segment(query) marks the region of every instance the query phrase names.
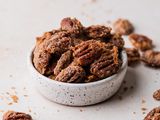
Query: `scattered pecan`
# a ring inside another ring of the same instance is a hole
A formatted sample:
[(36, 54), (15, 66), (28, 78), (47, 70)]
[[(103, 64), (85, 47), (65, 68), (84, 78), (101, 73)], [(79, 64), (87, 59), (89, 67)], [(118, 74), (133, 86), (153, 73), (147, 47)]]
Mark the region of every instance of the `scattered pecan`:
[(153, 98), (157, 100), (160, 100), (160, 89), (158, 90), (156, 90), (153, 94)]
[(157, 108), (152, 109), (147, 115), (144, 119), (145, 120), (160, 120), (160, 107), (155, 107)]
[(121, 61), (118, 58), (118, 48), (115, 46), (113, 46), (113, 48), (111, 50), (107, 51), (101, 55), (101, 57), (93, 63), (91, 65), (90, 72), (94, 75), (98, 76), (100, 78), (104, 78), (112, 75), (118, 72), (119, 69), (121, 65)]
[(125, 48), (127, 54), (128, 60), (128, 65), (131, 65), (138, 62), (140, 59), (140, 54), (138, 50), (134, 48)]
[(71, 62), (72, 52), (73, 51), (68, 50), (70, 51), (68, 51), (63, 54), (62, 55), (58, 61), (56, 66), (54, 70), (54, 74), (57, 75), (62, 71), (62, 69), (66, 68)]
[(143, 62), (149, 66), (156, 67), (160, 67), (160, 52), (158, 51), (148, 50), (143, 53), (141, 58)]
[(146, 36), (138, 34), (133, 34), (129, 35), (129, 38), (131, 42), (134, 47), (143, 51), (150, 49), (153, 47), (152, 42), (152, 40)]
[(3, 120), (32, 120), (32, 117), (28, 114), (20, 112), (10, 111), (6, 112), (3, 116)]
[(66, 30), (71, 33), (76, 35), (82, 33), (83, 29), (83, 27), (80, 21), (75, 18), (72, 18), (74, 19), (67, 17), (69, 18), (66, 18), (62, 19), (61, 24), (61, 28), (62, 30)]
[(91, 40), (83, 42), (72, 48), (73, 52), (73, 55), (76, 59), (79, 64), (80, 65), (84, 66), (89, 64), (93, 62), (100, 54), (100, 51), (101, 53), (103, 46), (104, 48), (104, 43), (103, 43), (99, 41), (94, 40)]
[(79, 66), (75, 66), (71, 65), (69, 66), (63, 70), (56, 76), (55, 80), (63, 82), (73, 83), (77, 83), (82, 82), (82, 81), (86, 74), (83, 68)]
[(125, 19), (119, 19), (113, 23), (113, 27), (116, 33), (118, 33), (122, 35), (127, 35), (133, 32), (134, 30), (134, 28), (132, 24), (129, 20)]
[(86, 35), (90, 38), (103, 38), (111, 36), (111, 32), (110, 34), (111, 30), (111, 28), (109, 27), (104, 26), (100, 25), (94, 25), (87, 27), (85, 30)]

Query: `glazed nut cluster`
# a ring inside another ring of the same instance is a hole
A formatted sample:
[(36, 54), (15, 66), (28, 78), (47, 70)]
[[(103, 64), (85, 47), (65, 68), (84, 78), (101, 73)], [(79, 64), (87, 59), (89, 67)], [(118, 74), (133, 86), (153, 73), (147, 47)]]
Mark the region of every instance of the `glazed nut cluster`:
[(60, 22), (61, 28), (47, 32), (42, 36), (37, 38), (36, 45), (33, 54), (33, 63), (38, 72), (54, 80), (71, 83), (83, 83), (96, 81), (110, 76), (118, 72), (122, 64), (121, 55), (120, 55), (124, 45), (124, 42), (120, 34), (111, 34), (111, 28), (101, 25), (92, 25), (88, 27), (83, 26), (80, 21), (75, 18), (65, 18)]

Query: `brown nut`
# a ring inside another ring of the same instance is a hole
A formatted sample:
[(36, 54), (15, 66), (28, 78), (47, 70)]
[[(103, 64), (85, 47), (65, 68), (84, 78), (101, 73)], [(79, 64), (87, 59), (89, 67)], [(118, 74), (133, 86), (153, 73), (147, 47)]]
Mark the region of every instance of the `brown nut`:
[(158, 90), (157, 90), (153, 93), (153, 97), (154, 99), (159, 101), (160, 99), (160, 89)]
[(73, 55), (79, 64), (80, 65), (84, 66), (89, 64), (93, 62), (100, 54), (102, 50), (103, 46), (104, 48), (104, 43), (103, 43), (99, 41), (94, 40), (91, 40), (83, 42), (72, 48), (73, 52)]
[(20, 112), (10, 111), (6, 112), (3, 116), (3, 120), (32, 120), (32, 117), (28, 114)]
[(132, 24), (129, 20), (123, 19), (119, 19), (113, 23), (113, 27), (116, 33), (118, 33), (122, 35), (127, 35), (133, 32), (134, 30), (134, 28)]
[(134, 48), (125, 48), (127, 54), (128, 60), (128, 65), (131, 65), (140, 61), (140, 55), (138, 50)]
[(160, 52), (158, 51), (149, 50), (145, 51), (142, 55), (142, 56), (141, 60), (146, 64), (149, 66), (156, 67), (160, 67)]
[(97, 81), (99, 78), (97, 76), (90, 74), (91, 75), (87, 75), (85, 81), (83, 82), (87, 83)]
[(129, 35), (129, 38), (131, 42), (134, 47), (143, 51), (150, 49), (153, 47), (152, 42), (152, 40), (146, 36), (138, 34), (133, 34)]
[(102, 79), (103, 78), (108, 77), (118, 72), (119, 69), (122, 63), (120, 59), (119, 61), (118, 54), (118, 48), (115, 46), (113, 46), (112, 50), (108, 51), (107, 51), (103, 54), (102, 54), (100, 58), (93, 63), (91, 64), (90, 71), (92, 74), (97, 76)]
[(124, 41), (120, 34), (112, 34), (110, 42), (114, 45), (118, 47), (120, 49), (122, 49), (124, 46)]
[(58, 61), (56, 67), (54, 69), (54, 74), (57, 75), (62, 71), (62, 69), (66, 68), (71, 62), (72, 56), (72, 51), (68, 50), (70, 51), (68, 51), (63, 54), (62, 55)]
[(83, 68), (79, 66), (75, 66), (71, 65), (69, 66), (63, 70), (56, 76), (55, 80), (63, 82), (73, 83), (77, 83), (82, 82), (82, 81), (86, 74)]
[(155, 107), (157, 108), (152, 109), (147, 115), (144, 119), (145, 120), (160, 120), (160, 107)]
[(74, 19), (67, 17), (69, 18), (66, 18), (62, 19), (61, 24), (61, 29), (64, 30), (65, 30), (71, 33), (76, 35), (82, 33), (83, 29), (83, 27), (80, 21), (79, 22), (76, 18), (72, 18)]
[(111, 33), (111, 28), (109, 27), (104, 26), (100, 25), (94, 25), (87, 27), (85, 30), (85, 34), (90, 38), (103, 38), (110, 37), (111, 36), (110, 31)]

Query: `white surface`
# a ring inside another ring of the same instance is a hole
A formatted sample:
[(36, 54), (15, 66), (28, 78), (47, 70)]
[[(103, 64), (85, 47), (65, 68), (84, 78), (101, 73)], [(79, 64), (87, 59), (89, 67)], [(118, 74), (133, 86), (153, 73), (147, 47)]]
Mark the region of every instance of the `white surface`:
[[(84, 25), (97, 24), (106, 24), (108, 20), (114, 20), (121, 17), (130, 19), (135, 25), (137, 33), (142, 33), (147, 35), (153, 39), (157, 50), (160, 46), (160, 37), (159, 33), (160, 29), (160, 6), (160, 1), (158, 0), (98, 0), (92, 3), (88, 0), (33, 0), (0, 0), (0, 71), (0, 96), (7, 96), (5, 92), (13, 92), (10, 87), (15, 86), (20, 101), (16, 104), (10, 105), (6, 104), (12, 100), (0, 97), (0, 110), (14, 110), (28, 112), (31, 108), (31, 114), (35, 120), (104, 120), (108, 119), (113, 120), (121, 119), (126, 120), (142, 120), (145, 114), (142, 114), (141, 107), (147, 107), (147, 112), (154, 107), (160, 105), (160, 102), (153, 100), (152, 95), (153, 91), (160, 88), (160, 70), (157, 70), (146, 67), (142, 64), (133, 68), (129, 68), (125, 79), (128, 83), (123, 85), (121, 90), (114, 97), (107, 101), (93, 106), (83, 107), (73, 107), (63, 106), (49, 101), (43, 98), (34, 88), (32, 84), (27, 67), (27, 53), (32, 46), (34, 45), (36, 36), (40, 35), (44, 32), (59, 26), (59, 22), (63, 17), (70, 16), (74, 16), (81, 20)], [(134, 89), (130, 89), (126, 92), (123, 92), (123, 86), (134, 86)], [(122, 95), (123, 99), (119, 101), (118, 95)], [(30, 96), (28, 97), (23, 97), (24, 93)], [(146, 103), (142, 103), (142, 99), (146, 100)], [(3, 113), (0, 112), (0, 118)], [(133, 112), (137, 112), (134, 115)]]

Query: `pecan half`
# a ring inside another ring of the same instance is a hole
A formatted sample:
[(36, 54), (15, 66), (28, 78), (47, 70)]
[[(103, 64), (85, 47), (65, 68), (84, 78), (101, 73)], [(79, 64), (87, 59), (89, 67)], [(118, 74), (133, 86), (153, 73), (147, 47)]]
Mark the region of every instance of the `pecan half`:
[(149, 66), (156, 67), (160, 67), (160, 52), (158, 51), (149, 50), (145, 51), (142, 55), (141, 59), (143, 62)]
[(99, 41), (94, 40), (91, 40), (83, 42), (72, 48), (73, 52), (73, 55), (79, 64), (80, 65), (84, 66), (89, 64), (93, 62), (100, 54), (102, 50), (103, 46), (104, 48), (104, 43), (103, 43)]
[(144, 119), (145, 120), (160, 120), (160, 107), (155, 107), (157, 108), (152, 109), (147, 115)]
[(134, 47), (143, 51), (150, 49), (153, 47), (152, 42), (152, 40), (146, 36), (138, 34), (133, 34), (129, 35), (129, 38), (131, 42)]
[(124, 41), (121, 35), (119, 34), (112, 34), (110, 42), (114, 45), (118, 47), (120, 49), (122, 49), (124, 46)]
[(160, 100), (160, 89), (158, 90), (156, 90), (153, 94), (153, 98), (156, 100)]
[(74, 83), (82, 82), (82, 81), (86, 74), (83, 68), (79, 66), (75, 66), (71, 65), (69, 66), (63, 70), (56, 76), (55, 80), (63, 82)]
[(85, 34), (90, 38), (104, 38), (112, 36), (111, 35), (110, 31), (111, 33), (111, 28), (109, 27), (104, 26), (100, 25), (94, 25), (87, 27), (85, 30)]
[(62, 30), (66, 30), (71, 33), (76, 35), (82, 33), (83, 29), (83, 27), (80, 21), (75, 18), (73, 18), (73, 19), (68, 17), (63, 19), (62, 18), (61, 24), (61, 28)]
[(3, 120), (32, 120), (32, 117), (28, 114), (20, 112), (10, 111), (6, 112), (3, 116)]
[(102, 54), (100, 58), (93, 63), (91, 64), (90, 71), (91, 73), (99, 77), (99, 78), (103, 78), (108, 77), (118, 72), (119, 69), (122, 63), (119, 59), (118, 56), (118, 48), (116, 46), (112, 46), (114, 47), (110, 50), (109, 50)]
[(62, 71), (62, 69), (66, 68), (71, 62), (72, 55), (72, 51), (68, 50), (70, 51), (68, 51), (63, 54), (62, 55), (58, 61), (56, 66), (54, 70), (54, 74), (57, 75)]
[(125, 48), (127, 54), (128, 60), (128, 65), (131, 65), (138, 62), (139, 60), (140, 62), (140, 55), (138, 50), (134, 48)]
[(127, 35), (133, 32), (134, 30), (134, 28), (132, 24), (129, 20), (125, 19), (119, 19), (113, 23), (113, 27), (116, 33), (118, 33), (122, 35)]

